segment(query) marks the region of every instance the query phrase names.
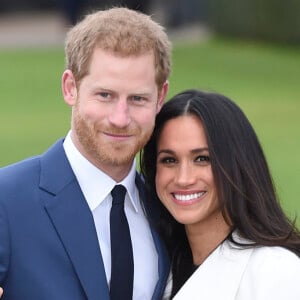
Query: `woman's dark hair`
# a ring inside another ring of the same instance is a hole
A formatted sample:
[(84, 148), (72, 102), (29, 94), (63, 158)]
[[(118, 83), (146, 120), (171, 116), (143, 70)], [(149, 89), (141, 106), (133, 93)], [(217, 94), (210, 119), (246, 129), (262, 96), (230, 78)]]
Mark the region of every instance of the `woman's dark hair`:
[[(173, 282), (173, 288), (172, 295), (174, 295), (193, 271), (193, 260), (183, 225), (178, 223), (161, 203), (155, 191), (155, 184), (157, 153), (157, 142), (164, 125), (170, 120), (185, 115), (192, 115), (198, 117), (202, 122), (206, 135), (209, 150), (211, 165), (218, 197), (224, 218), (232, 226), (232, 230), (237, 230), (241, 236), (254, 242), (255, 245), (280, 246), (290, 250), (300, 256), (300, 233), (291, 221), (287, 218), (279, 204), (274, 186), (264, 154), (255, 132), (247, 118), (240, 108), (233, 102), (224, 96), (216, 93), (210, 93), (197, 90), (187, 90), (175, 96), (163, 106), (161, 112), (157, 115), (155, 128), (151, 138), (144, 148), (141, 157), (141, 171), (145, 179), (147, 194), (150, 201), (158, 201), (161, 213), (158, 224), (160, 232), (165, 241), (172, 260)], [(238, 244), (230, 234), (229, 239)]]

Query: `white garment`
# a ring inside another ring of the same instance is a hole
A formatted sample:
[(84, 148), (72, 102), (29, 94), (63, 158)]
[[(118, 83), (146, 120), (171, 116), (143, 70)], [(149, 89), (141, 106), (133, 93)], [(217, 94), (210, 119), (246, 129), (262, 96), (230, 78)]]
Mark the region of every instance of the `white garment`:
[(173, 300), (198, 300), (200, 299), (209, 300), (300, 300), (300, 258), (293, 253), (281, 247), (259, 247), (244, 249), (239, 249), (227, 240), (214, 251), (193, 274), (175, 296)]
[[(127, 191), (124, 204), (125, 213), (128, 220), (131, 236), (134, 260), (134, 277), (133, 300), (144, 300), (151, 299), (158, 279), (158, 257), (153, 240), (149, 224), (144, 214), (139, 197), (139, 193), (135, 184), (136, 168), (136, 163), (134, 162), (129, 174), (121, 183), (126, 187)], [(69, 132), (63, 144), (68, 159), (86, 200), (92, 212), (96, 229), (108, 283), (110, 282), (111, 266), (110, 227), (109, 219), (112, 198), (110, 193), (116, 183), (114, 180), (90, 163), (77, 149), (73, 143)]]

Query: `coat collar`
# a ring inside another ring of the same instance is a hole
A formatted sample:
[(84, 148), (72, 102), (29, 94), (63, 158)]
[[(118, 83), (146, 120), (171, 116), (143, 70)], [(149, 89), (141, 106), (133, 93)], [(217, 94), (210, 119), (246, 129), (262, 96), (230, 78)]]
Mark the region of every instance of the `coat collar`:
[[(241, 248), (232, 244), (230, 241), (227, 240), (219, 246), (204, 262), (194, 273), (180, 290), (175, 297), (174, 300), (197, 299), (215, 299), (230, 300), (235, 299), (236, 294), (245, 269), (248, 263), (254, 248)], [(242, 239), (236, 235), (241, 243)]]
[(66, 157), (63, 147), (63, 140), (60, 140), (47, 151), (41, 158), (41, 178), (40, 182), (41, 196), (45, 209), (74, 267), (76, 273), (88, 299), (96, 299), (109, 299), (109, 292), (100, 249), (95, 228), (92, 214), (86, 202), (73, 172)]

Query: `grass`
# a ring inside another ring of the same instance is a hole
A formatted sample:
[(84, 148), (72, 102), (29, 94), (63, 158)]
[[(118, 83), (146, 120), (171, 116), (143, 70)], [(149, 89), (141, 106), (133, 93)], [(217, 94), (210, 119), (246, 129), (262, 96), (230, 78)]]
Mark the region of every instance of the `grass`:
[(171, 81), (174, 90), (178, 91), (191, 87), (196, 87), (220, 92), (228, 96), (240, 105), (252, 123), (259, 137), (265, 151), (282, 204), (289, 216), (293, 218), (296, 214), (300, 215), (300, 204), (297, 187), (300, 176), (300, 160), (298, 156), (300, 141), (300, 120), (299, 116), (300, 110), (300, 87), (299, 83), (300, 73), (300, 48), (283, 47), (233, 41), (214, 40), (207, 44), (186, 46), (178, 44), (174, 52), (175, 61)]
[[(299, 116), (300, 108), (300, 48), (259, 44), (255, 43), (223, 40), (212, 40), (206, 43), (184, 44), (178, 44), (174, 45), (173, 70), (170, 80), (171, 87), (169, 97), (184, 89), (197, 88), (221, 92), (231, 98), (241, 106), (255, 128), (264, 148), (283, 207), (291, 218), (299, 214), (298, 226), (300, 224), (300, 204), (297, 187), (300, 176), (300, 160), (298, 156), (300, 145), (300, 120)], [(63, 49), (50, 49), (50, 50), (0, 51), (0, 59), (1, 71), (0, 76), (1, 96), (0, 127), (1, 133), (0, 166), (5, 165), (32, 155), (42, 152), (58, 138), (65, 135), (68, 130), (70, 122), (70, 109), (64, 104), (60, 89), (60, 79), (64, 64)]]
[(68, 107), (64, 104), (60, 88), (60, 80), (64, 65), (63, 49), (49, 50), (0, 51), (0, 64), (2, 68), (0, 75), (1, 97), (0, 126), (2, 140), (0, 154), (1, 154), (0, 165), (4, 165), (41, 152), (45, 150), (48, 146), (60, 136), (64, 136), (68, 129), (70, 120)]

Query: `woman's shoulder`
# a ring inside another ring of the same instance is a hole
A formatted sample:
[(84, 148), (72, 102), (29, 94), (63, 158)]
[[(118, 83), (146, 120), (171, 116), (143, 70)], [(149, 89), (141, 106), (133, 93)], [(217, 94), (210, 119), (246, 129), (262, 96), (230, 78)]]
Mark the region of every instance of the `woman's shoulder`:
[[(300, 258), (292, 252), (282, 247), (270, 247), (262, 246), (260, 247), (256, 247), (252, 252), (246, 268), (240, 282), (237, 299), (271, 299), (275, 300), (280, 299), (286, 299), (286, 295), (290, 295), (288, 299), (293, 300), (300, 299), (300, 288), (299, 284), (300, 272)], [(247, 298), (250, 294), (251, 298)]]
[(281, 299), (277, 297), (279, 296), (283, 297), (286, 292), (290, 291), (292, 296), (291, 299), (300, 299), (300, 288), (299, 284), (300, 272), (300, 258), (292, 252), (282, 247), (269, 247), (263, 246), (261, 247), (256, 247), (253, 251), (247, 267), (244, 274), (243, 278), (247, 283), (251, 282), (255, 283), (256, 289), (262, 293), (262, 289), (267, 295), (274, 295), (274, 299)]
[[(247, 249), (251, 252), (249, 262), (249, 264), (253, 265), (257, 268), (261, 267), (267, 270), (269, 268), (280, 268), (278, 267), (287, 268), (293, 267), (300, 272), (300, 257), (291, 251), (283, 247), (275, 246), (255, 246), (253, 242), (243, 238), (236, 232), (234, 232), (234, 240), (241, 244), (249, 245), (245, 247), (241, 246), (236, 248), (242, 251)], [(235, 248), (234, 244), (230, 243), (230, 247)], [(253, 244), (253, 247), (250, 245)]]
[(252, 253), (251, 260), (252, 263), (255, 263), (256, 267), (262, 266), (264, 268), (268, 266), (271, 268), (277, 268), (282, 267), (282, 268), (291, 270), (291, 268), (295, 269), (300, 271), (300, 258), (296, 254), (285, 248), (276, 246), (272, 247), (268, 246), (259, 246), (261, 247), (256, 247)]

